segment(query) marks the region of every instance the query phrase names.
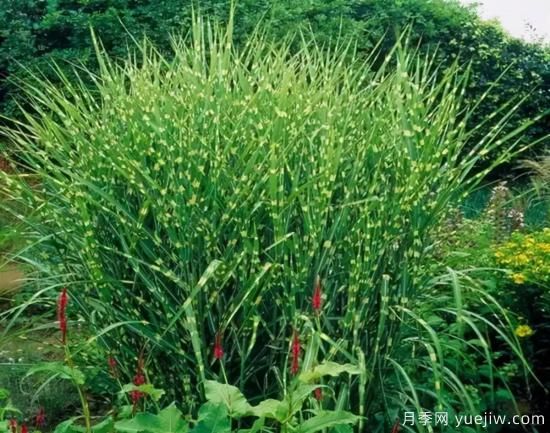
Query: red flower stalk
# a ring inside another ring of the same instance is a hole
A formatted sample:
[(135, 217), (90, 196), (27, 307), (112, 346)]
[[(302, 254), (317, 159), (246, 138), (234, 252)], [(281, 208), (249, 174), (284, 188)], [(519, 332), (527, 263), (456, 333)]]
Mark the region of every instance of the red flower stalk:
[(215, 339), (215, 342), (213, 351), (214, 357), (216, 360), (220, 360), (224, 357), (224, 352), (222, 344), (222, 337), (221, 332), (217, 332)]
[(299, 369), (299, 358), (301, 349), (299, 337), (295, 329), (293, 332), (292, 350), (291, 363), (291, 373), (292, 375), (296, 375), (298, 373)]
[(135, 375), (133, 381), (134, 385), (138, 386), (142, 385), (146, 383), (145, 376), (141, 373), (139, 373)]
[(11, 433), (17, 433), (17, 421), (15, 418), (11, 418), (8, 424), (11, 431)]
[(40, 428), (45, 426), (46, 420), (45, 411), (43, 407), (41, 407), (35, 417), (35, 424), (36, 428)]
[[(142, 385), (146, 383), (146, 379), (143, 372), (143, 359), (141, 355), (138, 359), (138, 363), (137, 367), (136, 374), (133, 379), (133, 383), (136, 387)], [(136, 390), (130, 392), (130, 394), (133, 405), (133, 411), (135, 412), (138, 402), (143, 398), (145, 394), (143, 392)]]
[(143, 397), (143, 393), (139, 391), (135, 390), (130, 392), (130, 394), (133, 406), (133, 412), (135, 413), (137, 406), (139, 402)]
[(57, 318), (59, 323), (59, 327), (62, 335), (62, 343), (66, 345), (67, 327), (66, 309), (68, 302), (68, 298), (67, 289), (63, 288), (60, 294), (58, 299)]
[(391, 431), (391, 433), (399, 433), (399, 432), (401, 429), (400, 422), (399, 418), (397, 418), (393, 427)]
[(112, 355), (108, 357), (108, 360), (109, 370), (112, 377), (116, 378), (118, 377), (117, 362), (115, 358)]
[(317, 401), (322, 401), (323, 397), (323, 394), (322, 389), (323, 388), (319, 387), (314, 390), (314, 396)]
[(21, 429), (21, 433), (28, 433), (28, 429), (26, 425), (27, 424), (22, 424)]
[(319, 276), (317, 276), (315, 280), (313, 297), (312, 298), (312, 307), (315, 313), (318, 314), (320, 313), (322, 306), (322, 292), (321, 281)]

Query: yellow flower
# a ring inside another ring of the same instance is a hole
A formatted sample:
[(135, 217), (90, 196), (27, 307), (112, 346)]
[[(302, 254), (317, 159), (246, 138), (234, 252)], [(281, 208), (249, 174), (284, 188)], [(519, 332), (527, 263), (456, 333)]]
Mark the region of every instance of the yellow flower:
[(516, 264), (518, 264), (519, 265), (528, 263), (529, 259), (527, 255), (523, 253), (516, 255)]
[(517, 284), (523, 284), (525, 281), (525, 276), (521, 273), (515, 273), (511, 275), (512, 280)]
[(520, 325), (516, 328), (515, 333), (515, 335), (521, 338), (532, 336), (534, 332), (532, 328), (528, 325)]

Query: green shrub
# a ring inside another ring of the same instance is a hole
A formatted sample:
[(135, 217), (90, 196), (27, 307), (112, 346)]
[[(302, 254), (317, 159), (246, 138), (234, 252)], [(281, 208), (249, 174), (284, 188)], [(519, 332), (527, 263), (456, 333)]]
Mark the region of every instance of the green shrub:
[[(4, 176), (7, 193), (32, 212), (27, 216), (29, 247), (19, 254), (56, 288), (65, 283), (81, 314), (98, 334), (98, 340), (121, 360), (129, 378), (138, 353), (145, 353), (150, 380), (192, 407), (201, 396), (203, 379), (224, 377), (258, 399), (275, 393), (288, 381), (289, 349), (294, 329), (307, 345), (313, 335), (320, 335), (319, 353), (327, 360), (350, 361), (362, 367), (361, 379), (337, 383), (337, 395), (363, 416), (385, 405), (379, 398), (386, 376), (398, 372), (411, 353), (400, 346), (400, 325), (428, 285), (423, 265), (433, 230), (441, 223), (448, 205), (479, 182), (483, 173), (469, 176), (479, 157), (497, 148), (512, 156), (515, 146), (506, 144), (515, 135), (498, 136), (512, 112), (504, 114), (492, 134), (473, 144), (462, 120), (470, 115), (461, 102), (466, 79), (455, 65), (436, 80), (431, 62), (419, 60), (399, 44), (380, 69), (356, 60), (354, 54), (343, 47), (330, 53), (307, 41), (292, 55), (286, 44), (272, 45), (255, 35), (239, 52), (232, 47), (231, 24), (225, 32), (197, 21), (189, 40), (174, 39), (173, 56), (164, 58), (146, 43), (120, 67), (99, 49), (100, 76), (81, 77), (96, 82), (93, 90), (61, 76), (63, 87), (41, 82), (26, 86), (37, 116), (25, 113), (26, 122), (3, 132), (17, 150), (20, 169), (38, 179), (38, 192), (16, 178)], [(323, 313), (313, 314), (310, 303), (317, 275), (323, 284)], [(222, 363), (213, 360), (212, 348), (219, 335), (226, 351)], [(440, 404), (446, 404), (439, 392), (432, 393)], [(474, 149), (463, 155), (465, 145)]]
[(550, 228), (546, 228), (541, 231), (530, 234), (519, 233), (515, 233), (505, 242), (496, 247), (494, 253), (497, 264), (511, 271), (510, 278), (515, 284), (523, 284), (527, 283), (541, 287), (547, 287), (550, 283)]
[[(448, 265), (459, 273), (469, 275), (485, 285), (485, 294), (498, 300), (508, 312), (515, 331), (515, 339), (520, 342), (525, 351), (525, 355), (536, 377), (530, 377), (527, 383), (519, 373), (517, 361), (510, 359), (510, 351), (492, 329), (487, 330), (488, 339), (493, 341), (494, 363), (498, 370), (509, 376), (509, 385), (516, 397), (529, 402), (531, 412), (545, 413), (549, 409), (546, 389), (550, 384), (550, 378), (546, 367), (550, 344), (550, 330), (548, 323), (550, 316), (550, 228), (535, 230), (533, 225), (524, 227), (513, 223), (522, 212), (514, 212), (517, 200), (509, 189), (501, 184), (494, 188), (486, 208), (480, 211), (475, 219), (464, 218), (460, 212), (453, 212), (439, 232), (433, 269), (435, 274)], [(475, 295), (467, 300), (470, 310), (477, 311), (483, 318), (492, 313), (486, 309), (489, 304)], [(434, 309), (437, 302), (427, 301), (426, 308)], [(467, 363), (461, 365), (461, 373), (468, 372)], [(438, 296), (434, 294), (433, 299), (441, 299), (441, 290)]]

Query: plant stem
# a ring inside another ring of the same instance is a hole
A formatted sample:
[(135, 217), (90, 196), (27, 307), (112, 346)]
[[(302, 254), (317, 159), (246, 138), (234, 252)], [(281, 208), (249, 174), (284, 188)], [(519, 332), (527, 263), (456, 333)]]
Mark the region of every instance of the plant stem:
[[(91, 417), (87, 400), (84, 392), (80, 384), (75, 381), (73, 382), (77, 389), (79, 396), (83, 412), (84, 420), (85, 418), (86, 433), (91, 433)], [(64, 345), (65, 353), (65, 357), (67, 365), (72, 369), (76, 368), (75, 367), (67, 344)]]

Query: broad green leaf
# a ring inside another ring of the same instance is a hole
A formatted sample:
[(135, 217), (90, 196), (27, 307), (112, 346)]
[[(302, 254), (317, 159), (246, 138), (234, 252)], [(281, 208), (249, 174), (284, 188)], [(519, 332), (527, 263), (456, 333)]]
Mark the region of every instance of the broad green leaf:
[(130, 419), (115, 422), (115, 428), (117, 432), (126, 432), (130, 433), (145, 432), (150, 432), (157, 431), (160, 427), (160, 423), (157, 416), (149, 413), (138, 413), (135, 417)]
[[(182, 419), (182, 414), (178, 408), (173, 404), (168, 407), (164, 409), (160, 412), (158, 416), (160, 420), (162, 428), (163, 428), (162, 432), (167, 433), (173, 432), (174, 433), (183, 433), (188, 431), (188, 427), (187, 423)], [(157, 433), (161, 433), (160, 431)]]
[(75, 429), (73, 425), (77, 418), (71, 418), (71, 419), (64, 421), (56, 426), (54, 433), (76, 433), (78, 430)]
[(159, 401), (161, 397), (165, 394), (165, 390), (155, 388), (153, 384), (145, 384), (137, 386), (132, 384), (126, 384), (121, 389), (120, 393), (125, 394), (134, 391), (138, 391), (144, 393), (155, 401)]
[(115, 423), (115, 428), (117, 432), (123, 432), (136, 433), (140, 432), (151, 433), (186, 433), (188, 430), (188, 424), (183, 420), (181, 412), (173, 404), (164, 409), (157, 415), (146, 413), (138, 413), (134, 418), (120, 421)]
[(301, 402), (305, 401), (309, 397), (310, 397), (313, 391), (319, 387), (319, 384), (307, 384), (301, 383), (285, 398), (285, 402), (286, 401), (290, 400), (294, 402)]
[(252, 407), (252, 414), (260, 418), (264, 418), (275, 419), (281, 421), (285, 418), (284, 413), (288, 408), (284, 402), (278, 400), (272, 399), (268, 399), (261, 402), (256, 406)]
[(348, 412), (344, 411), (323, 411), (316, 414), (316, 415), (302, 423), (298, 429), (298, 433), (314, 433), (321, 430), (340, 425), (351, 424), (355, 424), (359, 419), (359, 417)]
[(337, 425), (332, 427), (329, 431), (331, 433), (353, 433), (353, 428), (351, 425), (347, 424), (340, 424), (342, 425)]
[(210, 380), (205, 381), (205, 392), (206, 398), (209, 402), (217, 404), (224, 404), (226, 407), (231, 417), (240, 417), (251, 413), (252, 407), (238, 388), (234, 386)]
[(112, 433), (114, 430), (114, 422), (112, 418), (113, 417), (106, 417), (104, 420), (92, 426), (92, 433)]
[(231, 427), (226, 406), (222, 404), (215, 404), (209, 402), (200, 407), (197, 425), (192, 429), (191, 433), (231, 433)]
[(299, 385), (290, 393), (285, 397), (283, 403), (279, 408), (275, 414), (278, 420), (283, 420), (296, 413), (301, 410), (304, 402), (307, 399), (311, 396), (315, 389), (319, 387), (318, 383), (313, 385), (305, 384), (301, 384), (298, 382)]
[(131, 417), (133, 413), (133, 405), (124, 405), (119, 408), (119, 409), (117, 413), (117, 418), (118, 420), (127, 419)]
[(302, 372), (299, 376), (299, 380), (305, 383), (310, 383), (319, 379), (324, 376), (330, 376), (334, 377), (338, 376), (343, 373), (347, 373), (351, 375), (356, 375), (361, 373), (360, 369), (356, 366), (348, 363), (344, 364), (340, 364), (333, 362), (324, 362), (311, 370)]

